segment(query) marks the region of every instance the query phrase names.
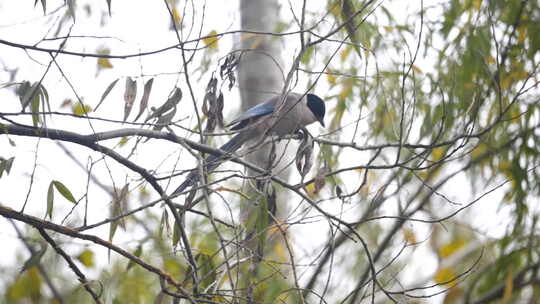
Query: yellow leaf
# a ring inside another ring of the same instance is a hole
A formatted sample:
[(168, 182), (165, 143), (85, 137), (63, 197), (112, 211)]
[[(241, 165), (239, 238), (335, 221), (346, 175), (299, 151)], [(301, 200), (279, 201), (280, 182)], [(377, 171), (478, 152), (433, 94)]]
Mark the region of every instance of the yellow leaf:
[(443, 267), (438, 270), (434, 276), (433, 280), (438, 284), (443, 284), (450, 287), (456, 285), (457, 282), (454, 279), (456, 278), (456, 274), (454, 270), (450, 268), (446, 267)]
[(5, 295), (7, 302), (12, 303), (31, 302), (29, 301), (20, 301), (26, 298), (29, 300), (32, 298), (39, 298), (41, 294), (42, 279), (38, 269), (35, 266), (30, 268), (22, 274), (8, 287)]
[(342, 84), (342, 88), (339, 94), (339, 100), (342, 101), (343, 101), (352, 94), (353, 89), (353, 85), (352, 81), (343, 81)]
[(440, 147), (434, 148), (431, 153), (432, 157), (434, 161), (437, 161), (441, 160), (444, 156), (446, 152), (446, 148), (442, 146)]
[(481, 6), (482, 2), (482, 0), (473, 0), (473, 7), (477, 10), (479, 10)]
[(289, 255), (287, 250), (285, 247), (284, 243), (280, 241), (276, 242), (274, 243), (276, 243), (273, 249), (273, 253), (275, 254), (275, 259), (279, 262), (283, 263), (287, 263), (289, 260)]
[(448, 290), (444, 298), (443, 304), (462, 303), (463, 289), (458, 286), (454, 286), (454, 287)]
[(92, 111), (92, 110), (91, 106), (82, 104), (79, 102), (73, 106), (72, 109), (73, 114), (80, 116), (82, 116)]
[(496, 62), (495, 58), (491, 56), (488, 56), (486, 59), (486, 61), (490, 64), (495, 64)]
[(341, 1), (329, 1), (327, 7), (334, 16), (338, 18), (341, 16)]
[(389, 26), (383, 26), (383, 29), (387, 32), (392, 32), (394, 28), (395, 27)]
[(524, 42), (527, 36), (527, 28), (524, 26), (520, 26), (517, 28), (518, 34), (518, 43), (521, 44)]
[(513, 82), (512, 77), (508, 76), (504, 77), (503, 77), (500, 83), (500, 85), (502, 89), (506, 89), (510, 87)]
[(77, 258), (84, 266), (89, 267), (93, 267), (94, 265), (94, 254), (91, 250), (87, 249), (82, 252), (81, 253)]
[(412, 65), (411, 68), (414, 72), (418, 73), (422, 73), (422, 70), (415, 65)]
[(217, 33), (215, 30), (212, 30), (212, 31), (208, 33), (206, 38), (203, 38), (203, 41), (206, 46), (212, 49), (217, 49), (218, 47), (218, 38), (216, 37)]
[(457, 239), (453, 241), (442, 246), (439, 250), (439, 256), (444, 259), (448, 257), (462, 249), (466, 244), (466, 240), (465, 240), (461, 238), (457, 238)]
[(105, 68), (112, 68), (113, 66), (109, 59), (110, 58), (98, 58), (98, 67), (102, 69)]
[(125, 136), (121, 138), (118, 144), (119, 147), (122, 147), (126, 145), (129, 139), (130, 138)]
[(481, 143), (475, 147), (470, 153), (472, 160), (475, 160), (482, 156), (488, 151), (488, 147), (486, 144), (482, 143)]
[(178, 12), (177, 8), (173, 8), (172, 10), (172, 14), (173, 18), (175, 24), (180, 24), (182, 18), (180, 13)]
[(511, 298), (513, 293), (513, 273), (512, 268), (510, 268), (507, 275), (506, 274), (505, 285), (502, 301), (502, 304), (510, 303)]
[(402, 230), (404, 237), (405, 241), (409, 244), (413, 244), (417, 242), (416, 239), (415, 234), (413, 230), (409, 228), (404, 228)]
[(316, 198), (317, 195), (315, 191), (315, 183), (311, 183), (304, 187), (307, 195), (312, 199)]
[(340, 55), (340, 59), (342, 63), (345, 62), (345, 61), (349, 55), (352, 49), (352, 47), (351, 46), (347, 46), (344, 50), (341, 51)]
[[(109, 59), (110, 58), (103, 58), (101, 57), (97, 59), (98, 69), (99, 70), (106, 68), (112, 68), (113, 66)], [(101, 48), (97, 50), (97, 53), (101, 55), (109, 55), (110, 53), (110, 49), (106, 48)]]
[(498, 165), (498, 169), (505, 174), (509, 176), (510, 179), (512, 177), (511, 170), (510, 170), (512, 166), (511, 162), (507, 160), (501, 160)]
[(333, 72), (328, 68), (327, 67), (326, 72), (327, 80), (330, 85), (333, 86), (336, 84), (336, 79), (337, 79), (336, 75), (332, 74)]

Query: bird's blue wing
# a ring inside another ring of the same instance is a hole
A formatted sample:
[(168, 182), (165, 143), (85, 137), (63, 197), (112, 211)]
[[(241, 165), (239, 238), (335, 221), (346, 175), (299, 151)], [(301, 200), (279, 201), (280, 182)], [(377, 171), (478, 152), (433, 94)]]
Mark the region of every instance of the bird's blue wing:
[(275, 107), (273, 103), (266, 102), (258, 105), (249, 109), (243, 113), (238, 117), (228, 124), (229, 126), (234, 125), (231, 129), (236, 130), (244, 128), (250, 120), (264, 116), (274, 112)]

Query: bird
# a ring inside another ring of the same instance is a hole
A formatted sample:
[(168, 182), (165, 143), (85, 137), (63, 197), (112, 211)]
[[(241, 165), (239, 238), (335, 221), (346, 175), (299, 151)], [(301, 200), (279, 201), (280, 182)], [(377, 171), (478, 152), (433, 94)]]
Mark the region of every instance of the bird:
[[(318, 96), (310, 93), (306, 94), (292, 93), (287, 94), (283, 99), (281, 95), (275, 96), (266, 101), (255, 106), (247, 110), (229, 123), (230, 130), (239, 132), (233, 138), (219, 148), (222, 151), (228, 154), (234, 152), (240, 148), (246, 143), (253, 140), (260, 140), (266, 136), (276, 135), (279, 137), (286, 135), (295, 133), (314, 122), (319, 122), (324, 128), (325, 105), (324, 101)], [(217, 168), (227, 157), (223, 154), (217, 155), (213, 154), (204, 159), (205, 172), (210, 172)], [(182, 192), (187, 188), (194, 185), (199, 180), (199, 174), (197, 170), (193, 170), (186, 178), (182, 184), (175, 190), (171, 196), (175, 196)]]

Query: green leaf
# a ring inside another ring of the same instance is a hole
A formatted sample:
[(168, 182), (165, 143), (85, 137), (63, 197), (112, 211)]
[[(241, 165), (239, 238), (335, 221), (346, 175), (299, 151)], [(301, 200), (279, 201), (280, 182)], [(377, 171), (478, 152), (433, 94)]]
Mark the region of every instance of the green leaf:
[(118, 221), (113, 221), (112, 223), (111, 221), (109, 232), (109, 241), (112, 241), (113, 238), (117, 229), (118, 225)]
[(34, 93), (31, 103), (31, 105), (32, 119), (34, 127), (37, 127), (39, 122), (40, 121), (38, 111), (39, 113), (40, 97), (38, 93), (36, 93), (35, 95)]
[(47, 244), (43, 244), (39, 243), (40, 247), (38, 251), (34, 251), (31, 257), (24, 263), (22, 268), (20, 272), (22, 273), (30, 269), (35, 266), (39, 265), (41, 259), (45, 253), (47, 249)]
[(36, 94), (37, 96), (37, 88), (39, 84), (39, 82), (33, 83), (35, 84), (30, 85), (30, 82), (26, 81), (24, 81), (19, 87), (17, 92), (20, 97), (22, 109), (23, 112), (33, 99)]
[(5, 170), (5, 162), (4, 160), (0, 160), (0, 178), (2, 177), (3, 173)]
[(49, 218), (53, 219), (52, 218), (52, 215), (54, 199), (54, 191), (53, 182), (51, 182), (48, 189), (47, 196), (47, 206), (46, 217), (48, 214)]
[(71, 202), (75, 204), (78, 202), (76, 200), (70, 191), (65, 185), (58, 181), (54, 181), (51, 183), (53, 183), (59, 193), (65, 198)]
[[(139, 244), (136, 249), (134, 253), (133, 253), (136, 257), (140, 257), (142, 253), (142, 244)], [(131, 259), (128, 263), (127, 268), (126, 266), (126, 271), (135, 266), (135, 264)]]
[(178, 244), (180, 236), (180, 232), (179, 230), (178, 223), (175, 222), (173, 226), (173, 232), (172, 245), (175, 246)]
[(312, 47), (308, 47), (302, 56), (301, 61), (302, 64), (307, 65), (310, 61), (313, 54), (314, 48)]

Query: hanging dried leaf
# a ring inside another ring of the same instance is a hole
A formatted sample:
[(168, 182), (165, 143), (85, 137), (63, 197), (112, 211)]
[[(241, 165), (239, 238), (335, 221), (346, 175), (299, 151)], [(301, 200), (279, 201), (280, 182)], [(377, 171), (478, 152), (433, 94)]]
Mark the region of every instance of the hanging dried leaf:
[(220, 67), (220, 76), (222, 80), (228, 79), (229, 83), (228, 87), (230, 91), (234, 85), (236, 81), (235, 74), (235, 70), (239, 62), (239, 57), (233, 53), (228, 55), (224, 62)]
[(14, 160), (14, 157), (8, 158), (10, 159), (5, 159), (1, 157), (0, 158), (0, 179), (5, 171), (8, 175), (9, 174)]
[(169, 125), (174, 117), (174, 116), (176, 112), (176, 107), (174, 107), (171, 111), (159, 117), (153, 128), (154, 130), (158, 131), (165, 127)]
[(146, 82), (144, 86), (144, 90), (143, 95), (140, 102), (139, 112), (138, 114), (134, 120), (135, 121), (141, 116), (146, 109), (148, 104), (149, 96), (152, 88), (153, 82), (154, 79), (152, 78)]
[(224, 98), (222, 93), (221, 91), (216, 101), (215, 113), (218, 124), (221, 127), (219, 128), (224, 128), (224, 120), (223, 116), (224, 102)]
[(98, 104), (95, 108), (96, 112), (97, 110), (114, 87), (118, 81), (120, 79), (116, 79), (108, 85), (106, 89), (102, 95), (100, 100)]
[(221, 92), (217, 96), (217, 79), (213, 74), (209, 82), (208, 82), (202, 108), (203, 114), (205, 114), (208, 118), (206, 129), (207, 132), (212, 132), (218, 124), (222, 129), (224, 125), (223, 116), (224, 98)]
[(336, 185), (335, 188), (335, 192), (337, 197), (341, 199), (342, 197), (342, 190), (340, 186), (338, 185)]
[(314, 186), (313, 193), (317, 195), (324, 186), (326, 182), (325, 179), (326, 174), (330, 171), (329, 170), (326, 164), (317, 172), (317, 173), (314, 179)]
[(145, 121), (149, 121), (150, 119), (158, 117), (162, 115), (166, 112), (173, 108), (178, 104), (182, 97), (182, 92), (180, 88), (176, 87), (168, 99), (163, 105), (156, 109), (152, 109), (153, 111), (146, 119)]
[(123, 121), (127, 121), (126, 120), (130, 113), (134, 103), (136, 97), (137, 91), (137, 86), (136, 81), (132, 80), (131, 77), (127, 77), (126, 80), (126, 85), (124, 95), (124, 116)]
[(203, 100), (203, 104), (202, 109), (203, 114), (207, 116), (210, 116), (210, 108), (213, 103), (215, 103), (217, 87), (217, 80), (212, 73), (212, 76), (207, 85), (205, 92), (205, 96)]
[(269, 222), (272, 222), (275, 217), (276, 217), (277, 213), (277, 203), (276, 198), (277, 200), (277, 195), (274, 187), (270, 182), (266, 190), (266, 194), (267, 208), (269, 213), (270, 219), (269, 217)]
[(313, 154), (314, 142), (307, 132), (305, 132), (301, 143), (298, 148), (295, 160), (297, 169), (301, 176), (303, 181), (305, 176), (309, 171), (313, 165), (312, 154)]

